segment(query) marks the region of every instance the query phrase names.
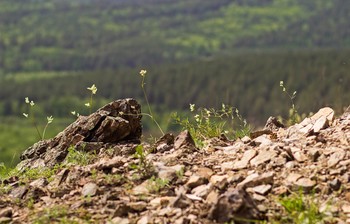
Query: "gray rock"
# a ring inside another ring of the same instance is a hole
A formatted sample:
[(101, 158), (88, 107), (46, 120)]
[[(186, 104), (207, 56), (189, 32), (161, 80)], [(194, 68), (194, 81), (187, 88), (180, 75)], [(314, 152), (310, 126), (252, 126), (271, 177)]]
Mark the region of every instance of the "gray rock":
[[(24, 151), (20, 157), (23, 161), (17, 166), (22, 169), (28, 167), (32, 167), (36, 160), (43, 160), (45, 166), (52, 166), (63, 161), (68, 153), (68, 148), (78, 144), (88, 143), (90, 150), (101, 147), (101, 143), (115, 144), (122, 141), (135, 141), (139, 142), (142, 134), (141, 115), (141, 106), (133, 99), (124, 99), (111, 102), (98, 110), (94, 113), (88, 116), (81, 116), (73, 123), (55, 137), (51, 139), (38, 142)], [(92, 144), (91, 142), (96, 142)]]
[(302, 189), (305, 193), (309, 193), (316, 185), (316, 181), (310, 180), (312, 179), (301, 177), (303, 178), (298, 179), (295, 183), (294, 188), (294, 190), (298, 190)]
[(183, 131), (175, 138), (174, 145), (175, 150), (179, 149), (183, 147), (195, 147), (195, 143), (189, 131), (188, 130), (184, 130), (186, 131)]
[(245, 151), (242, 158), (238, 161), (234, 163), (233, 169), (235, 170), (239, 170), (242, 169), (247, 168), (250, 161), (255, 157), (257, 153), (256, 150), (252, 149)]
[(341, 185), (341, 181), (337, 178), (335, 178), (335, 179), (329, 182), (328, 183), (328, 184), (332, 190), (336, 191), (340, 189)]
[(246, 191), (242, 189), (231, 189), (226, 192), (219, 197), (217, 203), (212, 206), (208, 217), (220, 223), (228, 222), (233, 221), (241, 224), (241, 220), (260, 220), (264, 218), (262, 214), (258, 209), (254, 201)]
[(343, 150), (339, 150), (341, 151), (334, 152), (330, 157), (327, 163), (329, 168), (331, 168), (335, 166), (342, 160), (343, 160), (346, 154)]
[(258, 155), (256, 156), (251, 160), (250, 159), (250, 164), (253, 166), (259, 166), (261, 164), (265, 163), (269, 161), (275, 157), (277, 156), (277, 155), (276, 151), (263, 148), (264, 149), (260, 150)]
[(81, 192), (83, 196), (92, 196), (96, 195), (98, 187), (95, 183), (90, 183), (92, 182), (88, 183), (84, 185), (82, 190)]
[(28, 191), (28, 187), (24, 185), (23, 186), (19, 186), (11, 190), (9, 195), (12, 197), (20, 199), (22, 199)]

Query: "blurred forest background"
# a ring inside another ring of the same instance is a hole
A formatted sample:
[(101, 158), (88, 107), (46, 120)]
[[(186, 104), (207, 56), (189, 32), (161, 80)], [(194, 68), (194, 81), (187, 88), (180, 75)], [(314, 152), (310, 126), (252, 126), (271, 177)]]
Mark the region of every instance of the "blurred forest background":
[[(190, 102), (202, 107), (221, 107), (222, 102), (237, 107), (242, 115), (255, 127), (262, 126), (270, 115), (281, 115), (287, 118), (290, 105), (289, 98), (280, 90), (279, 81), (283, 80), (290, 92), (297, 91), (296, 105), (299, 113), (308, 113), (328, 105), (340, 113), (350, 104), (350, 1), (340, 0), (219, 0), (45, 0), (0, 0), (0, 161), (10, 166), (15, 165), (21, 152), (39, 139), (29, 120), (21, 115), (28, 110), (23, 98), (28, 97), (35, 102), (35, 114), (40, 130), (45, 126), (47, 116), (53, 115), (54, 120), (48, 129), (47, 137), (52, 137), (76, 119), (69, 112), (76, 111), (86, 115), (90, 112), (84, 105), (89, 99), (89, 92), (86, 88), (95, 83), (99, 91), (95, 97), (95, 108), (118, 98), (132, 97), (144, 103), (139, 74), (140, 69), (147, 69), (146, 90), (151, 104), (164, 128), (172, 127), (169, 114), (173, 111), (188, 111)], [(146, 131), (156, 127), (144, 117), (144, 126)]]

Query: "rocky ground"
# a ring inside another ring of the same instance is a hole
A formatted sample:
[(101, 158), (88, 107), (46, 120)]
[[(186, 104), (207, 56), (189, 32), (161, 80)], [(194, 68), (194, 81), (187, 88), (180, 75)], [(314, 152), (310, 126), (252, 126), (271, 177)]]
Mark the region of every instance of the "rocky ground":
[[(265, 128), (241, 139), (230, 141), (224, 137), (208, 139), (204, 148), (197, 149), (189, 132), (184, 131), (174, 138), (173, 134), (166, 134), (153, 145), (140, 142), (142, 131), (139, 103), (132, 99), (114, 101), (87, 117), (82, 116), (53, 139), (38, 142), (23, 153), (21, 157), (22, 161), (12, 173), (1, 181), (0, 194), (0, 223), (161, 223), (295, 223), (294, 214), (306, 223), (350, 223), (350, 107), (339, 117), (335, 118), (332, 108), (324, 108), (299, 124), (285, 128), (273, 118), (269, 119)], [(302, 200), (302, 210), (309, 211), (316, 207), (316, 215), (322, 217), (319, 221), (308, 220), (307, 213), (293, 214), (284, 203), (298, 204), (292, 198)]]

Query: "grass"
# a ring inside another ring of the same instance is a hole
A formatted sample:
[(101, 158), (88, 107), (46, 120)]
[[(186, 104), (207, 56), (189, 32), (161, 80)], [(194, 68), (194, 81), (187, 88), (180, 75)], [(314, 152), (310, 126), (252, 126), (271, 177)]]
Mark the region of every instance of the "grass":
[(96, 154), (82, 151), (77, 150), (72, 146), (68, 148), (68, 153), (65, 159), (65, 163), (69, 165), (69, 164), (73, 164), (78, 165), (85, 166), (93, 162), (93, 161), (96, 157)]
[(284, 223), (307, 224), (317, 224), (326, 223), (326, 219), (332, 218), (327, 215), (326, 212), (320, 212), (320, 203), (314, 195), (306, 195), (301, 191), (297, 193), (292, 193), (292, 195), (284, 197), (278, 200), (278, 201), (283, 208), (285, 213), (282, 217), (280, 221)]

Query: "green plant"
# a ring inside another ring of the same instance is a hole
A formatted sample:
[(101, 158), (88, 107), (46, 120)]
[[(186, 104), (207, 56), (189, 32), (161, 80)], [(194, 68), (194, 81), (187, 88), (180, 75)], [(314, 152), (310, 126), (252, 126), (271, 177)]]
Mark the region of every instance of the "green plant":
[[(199, 146), (203, 146), (205, 140), (209, 138), (221, 136), (223, 134), (234, 138), (238, 137), (242, 137), (249, 134), (250, 128), (245, 119), (240, 115), (238, 110), (223, 104), (221, 109), (217, 110), (213, 108), (198, 108), (196, 111), (195, 104), (190, 104), (190, 112), (195, 114), (192, 119), (179, 117), (176, 112), (172, 116), (176, 123), (181, 125), (185, 129), (189, 130), (197, 145)], [(234, 130), (235, 125), (239, 130)]]
[(153, 167), (152, 163), (147, 160), (146, 157), (147, 155), (142, 145), (138, 145), (135, 149), (134, 158), (138, 159), (137, 160), (137, 163), (133, 164), (130, 165), (130, 168), (137, 170), (139, 174), (141, 174), (142, 177), (146, 177), (150, 176), (153, 172)]
[(28, 99), (30, 98), (26, 97), (25, 98), (25, 102), (28, 106), (29, 109), (28, 113), (23, 113), (23, 116), (27, 118), (29, 118), (30, 117), (35, 128), (40, 139), (43, 140), (45, 137), (46, 130), (49, 124), (53, 122), (53, 117), (51, 116), (47, 117), (47, 122), (41, 135), (37, 125), (35, 117), (33, 110), (34, 105), (35, 105), (34, 101)]
[(72, 146), (68, 148), (68, 153), (65, 159), (65, 162), (68, 164), (74, 164), (84, 166), (90, 164), (96, 157), (96, 155), (92, 153), (81, 151), (75, 149), (74, 146)]
[(145, 88), (145, 79), (147, 71), (145, 70), (141, 70), (140, 73), (141, 78), (142, 76), (141, 83), (141, 87), (146, 101), (147, 107), (148, 105), (149, 114), (145, 113), (142, 113), (142, 115), (145, 115), (150, 117), (155, 124), (156, 124), (160, 131), (163, 136), (164, 134), (164, 133), (162, 129), (159, 124), (154, 117), (151, 107), (149, 103)]
[(169, 185), (169, 180), (160, 178), (157, 178), (153, 176), (148, 180), (147, 184), (148, 183), (147, 187), (149, 191), (153, 193), (157, 193), (159, 192), (165, 187)]
[(295, 104), (294, 100), (296, 97), (297, 92), (295, 91), (291, 94), (288, 92), (285, 86), (283, 81), (280, 81), (280, 87), (281, 87), (283, 92), (288, 96), (291, 103), (291, 107), (289, 110), (289, 117), (287, 121), (287, 126), (292, 125), (300, 122), (302, 118), (301, 114), (300, 116), (295, 106)]
[(31, 221), (33, 223), (37, 224), (56, 223), (54, 222), (63, 223), (78, 223), (71, 220), (68, 220), (69, 210), (66, 205), (57, 205), (49, 208), (46, 208), (41, 212), (37, 214), (34, 214), (34, 216)]
[(92, 111), (93, 101), (93, 95), (95, 95), (97, 91), (97, 87), (95, 85), (94, 83), (92, 86), (87, 88), (90, 92), (91, 91), (90, 97), (90, 101), (84, 105), (90, 109), (90, 115)]
[(292, 195), (281, 198), (279, 202), (284, 209), (286, 214), (281, 219), (281, 221), (289, 223), (302, 224), (314, 224), (325, 223), (326, 214), (319, 211), (319, 204), (315, 197), (311, 195), (304, 195), (302, 191), (298, 193), (292, 193)]

